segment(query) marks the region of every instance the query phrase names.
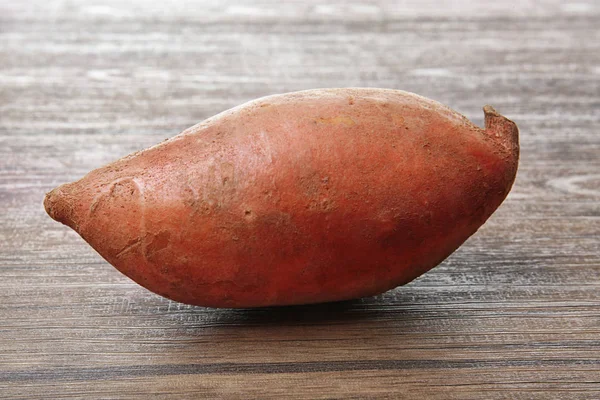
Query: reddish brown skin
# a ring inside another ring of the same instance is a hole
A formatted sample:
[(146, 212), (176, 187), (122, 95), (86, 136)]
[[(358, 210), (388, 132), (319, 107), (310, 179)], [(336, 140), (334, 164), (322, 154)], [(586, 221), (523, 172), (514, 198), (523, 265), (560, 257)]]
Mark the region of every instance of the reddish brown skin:
[(78, 181), (58, 187), (45, 197), (47, 214), (77, 231), (88, 243), (121, 272), (148, 289), (178, 302), (215, 307), (252, 307), (327, 302), (374, 295), (409, 282), (444, 260), (483, 224), (507, 196), (515, 177), (518, 163), (518, 131), (515, 123), (484, 106), (486, 130), (476, 127), (464, 117), (437, 102), (406, 92), (380, 89), (322, 89), (265, 97), (225, 112), (187, 130), (172, 139), (98, 169)]

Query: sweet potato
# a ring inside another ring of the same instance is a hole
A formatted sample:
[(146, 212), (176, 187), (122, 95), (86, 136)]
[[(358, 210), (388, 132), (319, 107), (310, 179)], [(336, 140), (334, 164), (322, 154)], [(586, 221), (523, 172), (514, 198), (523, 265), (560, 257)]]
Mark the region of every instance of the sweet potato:
[(374, 295), (409, 282), (444, 260), (484, 223), (507, 196), (516, 175), (519, 151), (517, 126), (488, 106), (484, 107), (485, 131), (440, 103), (403, 91), (358, 88), (311, 90), (261, 98), (219, 114), (154, 147), (133, 154), (89, 173), (79, 181), (61, 186), (48, 193), (44, 203), (49, 216), (73, 228), (112, 265), (138, 283), (152, 291), (179, 302), (214, 307), (251, 307), (326, 302)]

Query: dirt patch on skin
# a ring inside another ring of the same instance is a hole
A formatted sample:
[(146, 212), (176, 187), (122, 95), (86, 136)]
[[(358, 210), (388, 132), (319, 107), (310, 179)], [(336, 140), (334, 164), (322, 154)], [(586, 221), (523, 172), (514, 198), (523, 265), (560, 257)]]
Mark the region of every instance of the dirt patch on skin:
[(333, 200), (329, 198), (324, 198), (320, 199), (316, 199), (310, 202), (308, 206), (307, 207), (309, 210), (325, 212), (329, 212), (334, 210), (338, 208), (337, 207), (334, 200)]

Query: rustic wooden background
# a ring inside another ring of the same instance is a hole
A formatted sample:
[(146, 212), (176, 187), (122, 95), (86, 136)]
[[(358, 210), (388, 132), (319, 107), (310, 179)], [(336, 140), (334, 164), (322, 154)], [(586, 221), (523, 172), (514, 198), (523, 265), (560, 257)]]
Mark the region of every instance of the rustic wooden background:
[[(58, 398), (247, 398), (600, 399), (600, 3), (594, 0), (451, 1), (418, 0), (340, 1), (170, 1), (0, 0), (0, 397), (13, 399)], [(259, 96), (309, 88), (369, 86), (410, 90), (446, 103), (481, 125), (483, 104), (490, 103), (520, 125), (523, 157), (515, 187), (506, 202), (481, 230), (443, 264), (411, 284), (374, 298), (338, 304), (274, 309), (218, 310), (187, 306), (168, 301), (138, 287), (106, 263), (71, 230), (47, 218), (42, 207), (43, 193), (125, 154), (154, 144), (213, 114)]]

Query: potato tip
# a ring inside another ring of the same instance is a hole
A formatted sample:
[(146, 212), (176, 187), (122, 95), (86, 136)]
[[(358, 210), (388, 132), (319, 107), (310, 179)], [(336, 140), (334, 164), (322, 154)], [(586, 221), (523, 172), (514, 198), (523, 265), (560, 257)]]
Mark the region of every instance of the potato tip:
[(497, 112), (491, 105), (485, 105), (483, 109), (485, 116), (485, 130), (487, 134), (505, 148), (516, 158), (518, 158), (519, 150), (519, 131), (516, 123)]
[(70, 221), (73, 210), (72, 211), (72, 206), (68, 200), (63, 190), (64, 185), (56, 188), (46, 194), (43, 203), (45, 209), (48, 215), (53, 219), (57, 221), (70, 226)]

